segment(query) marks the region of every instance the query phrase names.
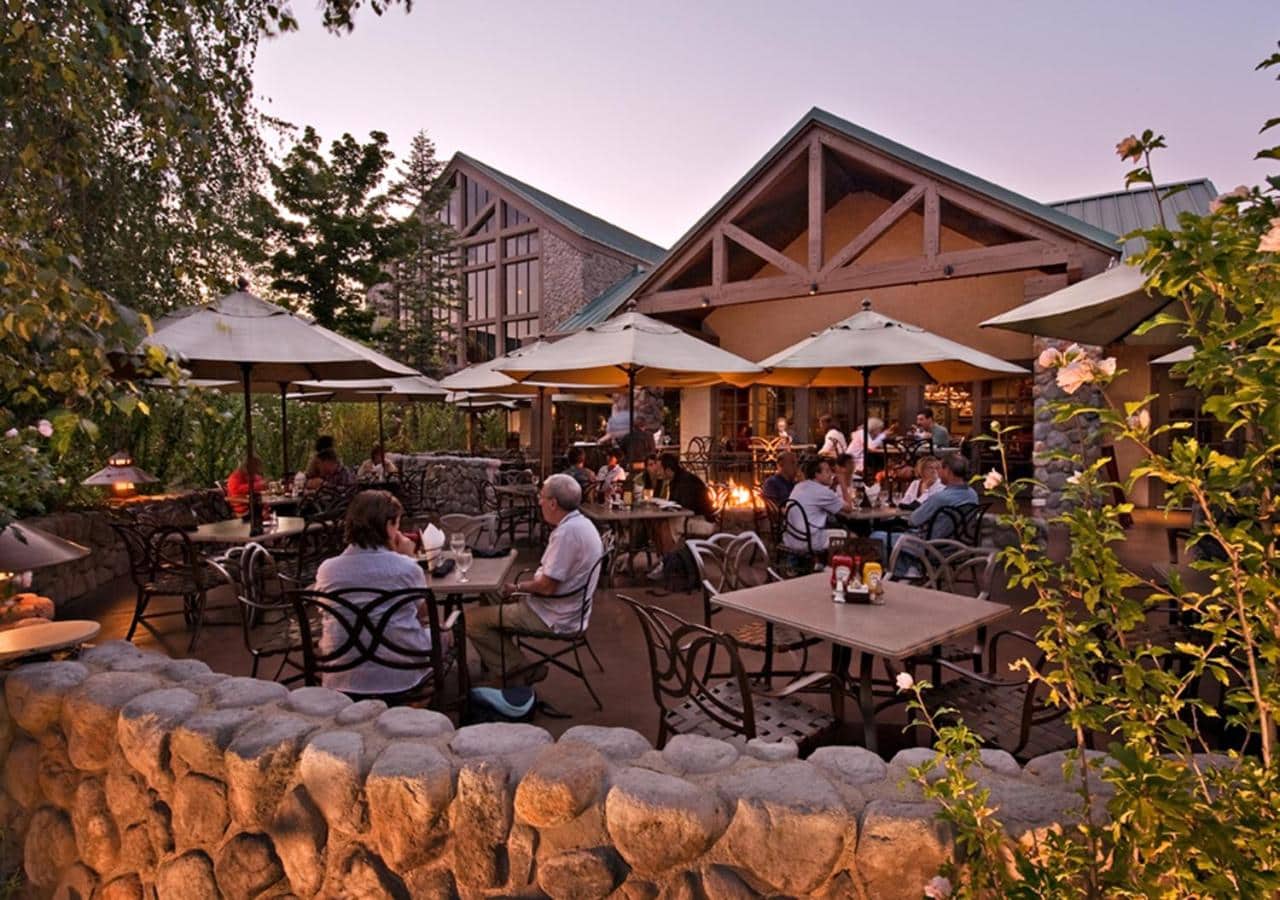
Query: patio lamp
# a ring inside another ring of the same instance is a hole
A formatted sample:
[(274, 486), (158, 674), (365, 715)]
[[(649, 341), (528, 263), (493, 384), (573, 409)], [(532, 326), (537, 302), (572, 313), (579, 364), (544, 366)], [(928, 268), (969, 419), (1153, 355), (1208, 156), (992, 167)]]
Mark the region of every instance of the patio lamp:
[(136, 484), (154, 483), (160, 480), (135, 465), (134, 461), (129, 451), (121, 449), (115, 452), (109, 457), (107, 466), (82, 481), (83, 486), (107, 486), (111, 488), (115, 499), (122, 499), (134, 496)]
[(11, 523), (0, 532), (0, 600), (9, 596), (15, 588), (24, 589), (30, 587), (30, 577), (33, 570), (76, 560), (89, 555), (90, 549), (27, 524)]

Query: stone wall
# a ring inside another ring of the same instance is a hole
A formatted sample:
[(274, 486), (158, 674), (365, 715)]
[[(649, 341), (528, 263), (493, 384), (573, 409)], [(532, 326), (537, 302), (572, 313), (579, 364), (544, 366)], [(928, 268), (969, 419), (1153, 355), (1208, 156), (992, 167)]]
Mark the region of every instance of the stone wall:
[[(1033, 461), (1036, 479), (1043, 485), (1035, 490), (1032, 501), (1034, 506), (1044, 509), (1045, 515), (1052, 516), (1062, 511), (1064, 490), (1067, 480), (1078, 466), (1069, 460), (1049, 458), (1052, 451), (1066, 451), (1082, 455), (1086, 461), (1096, 460), (1099, 450), (1100, 427), (1096, 416), (1078, 416), (1067, 422), (1055, 423), (1048, 405), (1051, 401), (1063, 399), (1066, 395), (1056, 383), (1056, 369), (1044, 369), (1037, 361), (1034, 365), (1034, 387)], [(1033, 345), (1035, 357), (1048, 348), (1064, 350), (1073, 342), (1036, 336)], [(1097, 392), (1085, 385), (1076, 396), (1080, 399), (1085, 391)], [(1097, 355), (1099, 348), (1087, 348)]]
[[(84, 559), (40, 570), (34, 572), (33, 591), (50, 597), (61, 606), (93, 593), (100, 587), (128, 573), (129, 561), (124, 545), (108, 524), (114, 513), (108, 509), (69, 510), (22, 521), (55, 535), (88, 547), (92, 552)], [(178, 496), (167, 495), (156, 501), (140, 500), (130, 505), (135, 511), (142, 506), (155, 509), (163, 515), (166, 510), (189, 511), (197, 497), (210, 492), (201, 491)]]
[[(744, 898), (766, 896), (916, 898), (950, 852), (950, 835), (905, 772), (930, 751), (905, 750), (888, 763), (862, 748), (828, 746), (800, 762), (792, 742), (734, 744), (685, 735), (656, 752), (642, 735), (628, 728), (572, 727), (558, 741), (533, 725), (487, 724), (456, 728), (441, 713), (352, 700), (336, 692), (216, 674), (197, 660), (172, 660), (119, 641), (86, 650), (78, 661), (39, 662), (7, 673), (0, 719), (4, 836), (38, 895), (120, 898), (361, 897)], [(985, 751), (977, 780), (990, 790), (1013, 839), (1034, 843), (1079, 804), (1063, 777), (1061, 754), (1038, 758), (1023, 768), (1004, 752)]]
[(585, 253), (553, 234), (547, 229), (542, 229), (540, 233), (542, 261), (541, 329), (544, 334), (553, 333), (565, 319), (607, 289), (632, 273), (635, 267), (633, 262), (602, 253)]
[(465, 457), (430, 453), (398, 454), (391, 453), (389, 457), (405, 476), (424, 467), (429, 470), (426, 485), (426, 506), (439, 514), (460, 513), (473, 515), (480, 512), (479, 481), (494, 482), (501, 460), (484, 457)]

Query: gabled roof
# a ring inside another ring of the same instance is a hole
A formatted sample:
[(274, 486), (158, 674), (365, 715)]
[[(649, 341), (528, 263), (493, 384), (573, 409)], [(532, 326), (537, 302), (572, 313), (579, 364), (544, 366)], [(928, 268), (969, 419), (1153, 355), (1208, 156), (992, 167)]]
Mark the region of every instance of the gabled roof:
[[(1178, 213), (1190, 212), (1205, 216), (1209, 211), (1209, 204), (1218, 195), (1214, 186), (1207, 178), (1184, 181), (1099, 194), (1055, 202), (1050, 205), (1054, 208), (1075, 218), (1119, 235), (1123, 235), (1135, 230), (1154, 227), (1160, 224), (1156, 194), (1160, 192), (1160, 203), (1168, 225), (1176, 229)], [(1126, 257), (1140, 251), (1145, 247), (1145, 241), (1139, 237), (1124, 242), (1123, 250)], [(1170, 197), (1163, 196), (1172, 189), (1180, 189)]]
[(560, 324), (556, 331), (557, 334), (570, 333), (607, 319), (620, 309), (632, 295), (635, 289), (643, 280), (648, 270), (637, 267), (633, 273), (623, 278), (594, 298)]
[(654, 262), (664, 255), (664, 249), (617, 226), (520, 181), (459, 151), (451, 160), (450, 168), (457, 162), (463, 162), (479, 171), (509, 192), (519, 197), (538, 210), (572, 232), (604, 246), (609, 247), (637, 259)]

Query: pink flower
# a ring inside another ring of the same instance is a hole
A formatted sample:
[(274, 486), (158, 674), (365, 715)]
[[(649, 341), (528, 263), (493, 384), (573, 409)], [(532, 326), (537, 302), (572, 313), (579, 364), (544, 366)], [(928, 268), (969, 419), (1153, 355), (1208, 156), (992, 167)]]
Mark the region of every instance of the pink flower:
[(1229, 192), (1220, 195), (1210, 202), (1210, 212), (1215, 213), (1228, 206), (1233, 210), (1238, 202), (1248, 200), (1250, 196), (1250, 192), (1248, 187), (1244, 185), (1238, 185), (1236, 188)]
[(943, 876), (935, 876), (926, 885), (923, 892), (925, 897), (931, 900), (945, 900), (951, 896), (952, 892), (952, 885), (950, 881)]
[(1117, 144), (1115, 148), (1118, 156), (1123, 160), (1132, 159), (1138, 162), (1141, 158), (1142, 152), (1142, 148), (1141, 144), (1135, 135), (1130, 135)]
[(1280, 252), (1280, 217), (1269, 220), (1271, 227), (1268, 232), (1264, 234), (1259, 243), (1258, 248), (1259, 252)]
[(1055, 368), (1059, 366), (1063, 363), (1063, 355), (1060, 350), (1053, 348), (1047, 348), (1040, 353), (1037, 359), (1037, 364), (1040, 368), (1045, 369)]
[(983, 485), (985, 490), (989, 491), (993, 490), (1003, 482), (1004, 478), (1002, 474), (997, 470), (993, 468), (984, 476)]
[(1093, 381), (1094, 373), (1092, 364), (1086, 358), (1079, 358), (1064, 366), (1059, 369), (1056, 378), (1057, 385), (1067, 394), (1073, 394), (1082, 386)]
[(1150, 428), (1151, 418), (1149, 411), (1145, 408), (1136, 414), (1129, 417), (1127, 421), (1129, 426), (1132, 430), (1144, 432)]
[(7, 438), (13, 438), (18, 437), (19, 433), (18, 428), (12, 427), (5, 432), (4, 436)]
[(1094, 365), (1095, 375), (1098, 374), (1108, 377), (1114, 376), (1117, 366), (1117, 360), (1113, 357), (1100, 360)]
[(41, 419), (37, 424), (37, 430), (40, 435), (45, 438), (51, 438), (54, 432), (54, 429), (51, 423), (45, 419)]
[(912, 675), (905, 672), (901, 672), (896, 676), (895, 683), (898, 690), (903, 691), (911, 690), (914, 685), (914, 680)]

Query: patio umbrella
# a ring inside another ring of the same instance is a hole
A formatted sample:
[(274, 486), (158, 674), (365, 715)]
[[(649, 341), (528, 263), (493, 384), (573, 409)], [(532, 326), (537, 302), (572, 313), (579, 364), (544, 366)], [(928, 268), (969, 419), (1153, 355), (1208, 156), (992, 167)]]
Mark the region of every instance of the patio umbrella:
[(294, 396), (310, 400), (314, 398), (309, 392), (320, 392), (326, 395), (327, 400), (335, 402), (377, 402), (379, 444), (385, 446), (383, 423), (383, 401), (385, 397), (400, 402), (409, 402), (415, 400), (444, 400), (449, 392), (438, 382), (420, 373), (388, 379), (356, 380), (327, 380), (298, 382), (295, 386), (303, 393)]
[(981, 327), (993, 327), (1100, 346), (1121, 341), (1143, 323), (1162, 310), (1173, 298), (1150, 293), (1145, 288), (1146, 276), (1137, 267), (1121, 264), (1105, 271), (982, 322)]
[(513, 357), (496, 365), (494, 369), (522, 382), (559, 381), (563, 383), (627, 389), (629, 398), (629, 433), (634, 433), (634, 398), (636, 386), (669, 387), (695, 387), (726, 381), (737, 384), (751, 384), (762, 371), (761, 367), (667, 323), (631, 311), (573, 333), (556, 342)]
[[(769, 370), (768, 374), (758, 379), (758, 383), (794, 387), (828, 387), (849, 385), (853, 371), (860, 372), (863, 387), (972, 381), (1008, 375), (1029, 374), (1021, 367), (912, 325), (872, 312), (870, 299), (863, 299), (860, 312), (761, 361), (760, 365)], [(868, 425), (864, 414), (864, 448), (869, 446)]]
[[(278, 386), (283, 410), (288, 384), (299, 381), (326, 379), (369, 379), (418, 373), (353, 341), (314, 324), (248, 292), (246, 280), (241, 280), (238, 290), (211, 303), (187, 308), (166, 315), (156, 323), (155, 332), (143, 341), (143, 347), (161, 346), (197, 379), (239, 380), (243, 393), (247, 458), (253, 456), (253, 436), (250, 395), (255, 383), (273, 383)], [(258, 522), (256, 494), (250, 492), (251, 522)]]
[(1190, 361), (1194, 355), (1195, 347), (1188, 345), (1151, 360), (1151, 364), (1156, 365), (1171, 365)]

